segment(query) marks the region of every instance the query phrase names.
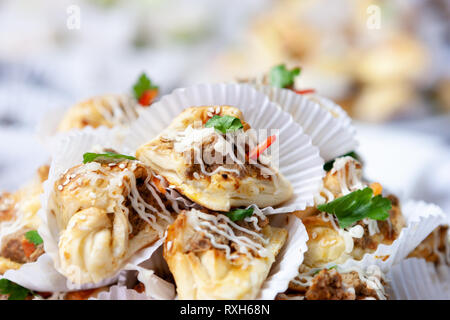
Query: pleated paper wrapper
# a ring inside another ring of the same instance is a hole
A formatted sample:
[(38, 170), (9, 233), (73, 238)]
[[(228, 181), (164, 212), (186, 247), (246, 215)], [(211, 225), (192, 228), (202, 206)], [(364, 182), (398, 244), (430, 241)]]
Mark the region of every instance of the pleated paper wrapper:
[(413, 258), (409, 258), (396, 265), (390, 270), (388, 274), (390, 281), (390, 291), (393, 299), (398, 300), (450, 300), (450, 266), (446, 264), (436, 266), (434, 263), (428, 262), (424, 259)]
[(304, 132), (310, 136), (313, 144), (319, 148), (321, 156), (325, 161), (329, 161), (348, 152), (356, 150), (358, 144), (355, 137), (356, 131), (352, 124), (351, 119), (342, 108), (329, 99), (316, 95), (304, 95), (298, 94), (291, 90), (269, 86), (257, 85), (256, 88), (268, 96), (270, 100), (277, 104), (283, 110), (289, 113), (298, 124), (303, 128)]
[[(116, 276), (109, 278), (97, 283), (79, 285), (72, 283), (59, 273), (60, 269), (58, 250), (58, 246), (59, 232), (54, 215), (50, 213), (48, 206), (48, 202), (53, 191), (54, 183), (64, 171), (83, 162), (83, 153), (95, 151), (96, 148), (102, 147), (111, 148), (120, 151), (120, 142), (115, 139), (115, 133), (111, 130), (103, 128), (97, 129), (86, 128), (81, 131), (75, 132), (63, 137), (55, 144), (55, 148), (52, 153), (52, 161), (48, 179), (44, 184), (44, 192), (41, 199), (41, 209), (37, 212), (42, 221), (38, 231), (44, 241), (45, 254), (45, 258), (40, 258), (35, 264), (28, 264), (17, 271), (9, 274), (5, 274), (5, 277), (14, 277), (10, 274), (17, 273), (21, 273), (26, 269), (26, 275), (19, 276), (15, 275), (13, 280), (23, 286), (38, 291), (71, 291), (82, 290), (101, 287), (117, 282), (119, 269)], [(128, 262), (139, 263), (150, 258), (152, 254), (162, 243), (164, 239), (160, 239), (150, 246), (137, 252)], [(51, 273), (55, 282), (48, 282), (48, 275), (42, 272), (42, 268), (46, 269), (47, 273)]]
[(279, 135), (276, 139), (279, 143), (277, 151), (279, 155), (279, 170), (292, 185), (294, 192), (293, 199), (275, 208), (261, 208), (263, 212), (267, 214), (291, 212), (297, 210), (302, 210), (314, 204), (314, 196), (318, 191), (324, 174), (323, 167), (324, 162), (319, 153), (319, 149), (312, 145), (311, 139), (302, 128), (288, 113), (282, 110), (265, 95), (246, 84), (206, 84), (178, 89), (163, 97), (149, 108), (140, 110), (139, 118), (130, 127), (129, 135), (124, 139), (124, 145), (127, 153), (134, 153), (137, 148), (153, 139), (162, 131), (186, 108), (198, 106), (221, 106), (225, 105), (237, 107), (242, 111), (246, 122), (254, 129), (279, 129)]

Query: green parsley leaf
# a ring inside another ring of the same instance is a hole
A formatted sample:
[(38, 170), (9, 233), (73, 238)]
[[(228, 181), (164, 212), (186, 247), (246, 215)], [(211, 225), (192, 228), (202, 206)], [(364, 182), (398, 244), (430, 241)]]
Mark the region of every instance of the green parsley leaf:
[(226, 132), (231, 131), (235, 131), (240, 129), (244, 127), (243, 126), (239, 118), (227, 115), (223, 116), (214, 115), (213, 117), (206, 122), (205, 127), (209, 128), (213, 127), (217, 130), (225, 134)]
[(321, 268), (316, 269), (312, 274), (313, 276), (317, 275), (320, 271), (325, 269), (329, 270), (336, 269), (337, 271), (337, 265), (334, 265), (330, 266), (331, 267), (321, 269)]
[(301, 69), (299, 68), (295, 68), (291, 70), (287, 70), (284, 64), (282, 64), (272, 68), (269, 73), (269, 79), (270, 85), (277, 87), (284, 88), (292, 86), (294, 83), (294, 78), (300, 74)]
[(98, 162), (115, 162), (125, 160), (136, 160), (136, 158), (132, 156), (130, 156), (107, 151), (109, 152), (107, 152), (101, 154), (95, 153), (85, 153), (83, 156), (83, 163), (86, 164), (86, 163), (95, 161)]
[(43, 243), (43, 240), (36, 230), (30, 230), (32, 231), (28, 231), (25, 235), (26, 240), (29, 242), (34, 244), (35, 245), (39, 245)]
[(328, 267), (328, 270), (336, 269), (337, 271), (337, 265), (333, 265), (333, 266)]
[(355, 222), (359, 221), (367, 217), (376, 220), (386, 220), (389, 216), (389, 211), (392, 207), (391, 202), (388, 198), (385, 198), (380, 195), (373, 197), (373, 190), (367, 186), (365, 189), (355, 191), (342, 197), (336, 199), (326, 204), (320, 205), (317, 207), (320, 211), (334, 214), (337, 218), (341, 228), (345, 228), (350, 226)]
[[(330, 171), (333, 167), (334, 161), (335, 163), (336, 158), (334, 159), (329, 161), (324, 164), (323, 169), (326, 171)], [(352, 157), (357, 160), (360, 161), (360, 158), (358, 154), (355, 153), (357, 152), (352, 151), (350, 152), (345, 154), (339, 157), (343, 157), (348, 156)], [(339, 158), (338, 156), (337, 158)]]
[(33, 292), (7, 279), (3, 278), (1, 279), (0, 280), (0, 294), (9, 295), (8, 300), (25, 300), (25, 299), (29, 294), (33, 294)]
[(152, 82), (145, 73), (142, 73), (135, 84), (134, 83), (133, 89), (134, 95), (137, 100), (139, 100), (145, 91), (152, 89), (158, 89), (158, 86), (153, 85)]
[(254, 211), (254, 208), (251, 207), (247, 209), (236, 209), (227, 213), (224, 213), (233, 221), (237, 221), (245, 219), (247, 217), (253, 216), (252, 215)]

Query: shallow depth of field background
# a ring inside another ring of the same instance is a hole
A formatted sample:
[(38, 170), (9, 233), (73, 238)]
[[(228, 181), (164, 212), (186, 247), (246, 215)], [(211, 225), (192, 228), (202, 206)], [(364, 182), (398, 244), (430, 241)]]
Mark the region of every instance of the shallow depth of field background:
[[(36, 139), (36, 128), (43, 117), (57, 108), (64, 108), (93, 95), (127, 92), (140, 72), (145, 71), (165, 94), (178, 87), (210, 81), (227, 81), (257, 76), (279, 62), (302, 67), (302, 72), (296, 83), (296, 88), (315, 88), (318, 93), (334, 99), (355, 119), (360, 141), (359, 153), (364, 157), (366, 176), (399, 195), (435, 202), (450, 213), (450, 2), (443, 0), (376, 1), (354, 0), (277, 0), (185, 0), (144, 0), (136, 1), (114, 0), (4, 0), (0, 2), (0, 190), (13, 191), (31, 177), (38, 166), (49, 161), (49, 156)], [(379, 26), (371, 25), (374, 10), (380, 12)], [(79, 29), (71, 20), (79, 9)]]

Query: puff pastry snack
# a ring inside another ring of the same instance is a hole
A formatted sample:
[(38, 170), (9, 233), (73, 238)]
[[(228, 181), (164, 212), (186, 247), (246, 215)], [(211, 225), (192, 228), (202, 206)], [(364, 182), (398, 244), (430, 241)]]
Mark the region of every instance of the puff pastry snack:
[(448, 225), (441, 225), (434, 230), (408, 255), (408, 258), (420, 258), (424, 259), (428, 262), (432, 262), (436, 265), (450, 265), (450, 233)]
[(166, 197), (162, 178), (155, 176), (151, 170), (137, 160), (122, 160), (118, 162), (91, 162), (75, 166), (68, 170), (55, 183), (50, 208), (55, 217), (60, 235), (58, 245), (61, 272), (75, 284), (96, 283), (117, 273), (127, 260), (141, 249), (149, 246), (162, 237), (167, 227), (173, 220), (174, 211), (171, 200)]
[[(247, 131), (251, 127), (244, 121), (242, 113), (239, 109), (229, 106), (222, 106), (208, 107), (188, 107), (156, 138), (140, 147), (136, 153), (137, 158), (153, 168), (157, 173), (161, 175), (182, 194), (191, 200), (211, 210), (218, 211), (228, 211), (233, 207), (247, 206), (255, 204), (259, 207), (275, 206), (288, 200), (292, 195), (293, 191), (290, 183), (275, 169), (271, 166), (269, 158), (261, 155), (254, 161), (248, 161), (246, 157), (252, 144), (257, 145), (256, 137)], [(211, 118), (228, 116), (236, 118), (242, 123), (242, 128), (234, 132), (225, 134), (205, 125)], [(245, 142), (241, 143), (229, 138), (241, 135)]]
[(271, 266), (287, 238), (287, 230), (269, 226), (266, 218), (262, 217), (263, 220), (254, 216), (238, 222), (233, 222), (225, 214), (207, 213), (192, 209), (179, 215), (173, 224), (168, 228), (168, 232), (164, 247), (164, 257), (175, 279), (179, 299), (254, 299), (259, 292), (264, 281), (269, 273)]
[(377, 266), (373, 265), (365, 269), (357, 267), (353, 267), (346, 270), (338, 266), (330, 268), (318, 269), (312, 269), (302, 266), (300, 270), (301, 274), (290, 282), (288, 290), (284, 293), (277, 296), (277, 300), (374, 300), (386, 300), (388, 297), (385, 290), (386, 283), (385, 276)]
[[(305, 254), (304, 264), (310, 267), (320, 267), (330, 263), (342, 263), (350, 258), (361, 260), (364, 254), (374, 252), (380, 244), (391, 244), (399, 235), (401, 230), (405, 225), (405, 221), (402, 215), (397, 198), (392, 195), (387, 196), (391, 203), (391, 207), (388, 218), (384, 220), (375, 220), (367, 217), (358, 221), (345, 228), (341, 228), (335, 215), (318, 211), (317, 206), (295, 213), (303, 222), (309, 235), (308, 250)], [(322, 192), (315, 199), (316, 205), (325, 204), (354, 192), (368, 187), (367, 183), (362, 179), (361, 163), (350, 156), (346, 156), (335, 159), (332, 169), (327, 172), (323, 182)], [(375, 195), (381, 194), (381, 186), (377, 183), (370, 185)]]
[(26, 234), (31, 231), (35, 233), (41, 222), (40, 218), (36, 215), (41, 206), (40, 201), (40, 197), (43, 191), (42, 183), (47, 179), (49, 167), (44, 165), (37, 170), (37, 174), (31, 181), (14, 193), (6, 193), (0, 194), (0, 275), (10, 269), (19, 269), (23, 264), (36, 261), (39, 256), (44, 253), (43, 245), (30, 243), (26, 238)]
[(81, 129), (88, 126), (95, 128), (102, 126), (105, 126), (111, 128), (115, 126), (128, 124), (133, 120), (137, 119), (138, 116), (137, 109), (139, 105), (135, 99), (127, 95), (113, 95), (112, 94), (92, 98), (77, 104), (68, 109), (60, 123), (57, 130), (61, 132), (65, 132), (74, 129)]

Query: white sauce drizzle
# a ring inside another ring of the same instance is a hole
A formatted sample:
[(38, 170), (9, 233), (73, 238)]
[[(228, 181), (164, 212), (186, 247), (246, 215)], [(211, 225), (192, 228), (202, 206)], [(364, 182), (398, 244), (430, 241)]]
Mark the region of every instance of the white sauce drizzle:
[[(385, 281), (384, 275), (378, 266), (374, 265), (371, 265), (364, 270), (356, 266), (345, 269), (340, 266), (335, 267), (340, 274), (349, 273), (353, 271), (357, 272), (359, 278), (362, 282), (366, 284), (369, 289), (373, 289), (376, 293), (379, 300), (386, 300), (386, 295), (384, 287), (381, 281)], [(312, 285), (312, 281), (315, 276), (317, 271), (320, 271), (320, 269), (312, 269), (308, 271), (300, 274), (295, 278), (291, 280), (294, 284), (305, 287), (309, 287)], [(347, 287), (345, 291), (355, 294), (355, 288)]]
[[(225, 135), (220, 134), (213, 128), (194, 128), (190, 125), (183, 131), (177, 132), (168, 138), (174, 140), (174, 151), (178, 153), (184, 153), (193, 150), (195, 162), (200, 165), (201, 174), (205, 176), (212, 176), (220, 172), (228, 172), (240, 175), (240, 170), (226, 167), (222, 165), (217, 167), (213, 172), (206, 172), (202, 151), (200, 148), (201, 144), (206, 141), (212, 141), (214, 149), (221, 159), (231, 159), (233, 163), (237, 164), (241, 170), (245, 171), (245, 150), (242, 142), (248, 142), (250, 146), (257, 145), (256, 136), (250, 132), (248, 133), (241, 130), (234, 132), (229, 132)], [(250, 164), (260, 169), (262, 175), (273, 177), (273, 182), (277, 185), (276, 171), (269, 166), (271, 161), (270, 157), (263, 156), (264, 165), (256, 162)]]
[[(151, 227), (162, 235), (165, 229), (156, 222), (158, 217), (170, 223), (173, 222), (173, 218), (164, 205), (157, 188), (150, 180), (154, 174), (149, 168), (144, 167), (147, 171), (147, 177), (144, 184), (148, 191), (152, 194), (158, 205), (157, 209), (145, 201), (142, 197), (137, 188), (136, 179), (134, 172), (137, 168), (139, 161), (129, 161), (128, 167), (124, 167), (117, 166), (122, 170), (116, 170), (112, 171), (109, 166), (105, 168), (100, 163), (94, 162), (78, 167), (75, 173), (78, 177), (78, 181), (86, 181), (92, 186), (106, 190), (110, 198), (115, 200), (113, 208), (107, 208), (113, 211), (118, 210), (128, 216), (130, 210), (125, 206), (126, 199), (123, 194), (123, 186), (126, 190), (126, 196), (130, 201), (131, 206), (142, 219), (152, 226)], [(130, 223), (130, 233), (133, 231)]]
[[(203, 232), (210, 241), (212, 246), (218, 249), (224, 250), (226, 254), (226, 258), (232, 261), (240, 257), (238, 253), (231, 254), (231, 250), (230, 246), (223, 244), (217, 242), (215, 234), (222, 236), (231, 242), (235, 243), (238, 247), (239, 253), (243, 254), (250, 258), (256, 253), (260, 257), (267, 257), (271, 255), (271, 252), (264, 246), (270, 242), (263, 235), (248, 229), (242, 227), (233, 222), (226, 215), (220, 214), (216, 215), (207, 214), (194, 209), (188, 212), (188, 216), (196, 231)], [(237, 236), (233, 229), (238, 230), (247, 235)], [(258, 241), (251, 240), (250, 236), (257, 239)]]
[(121, 125), (128, 124), (134, 120), (138, 118), (137, 110), (138, 104), (135, 100), (130, 97), (126, 96), (108, 96), (95, 99), (94, 104), (98, 106), (97, 109), (102, 115), (105, 119), (113, 125)]

